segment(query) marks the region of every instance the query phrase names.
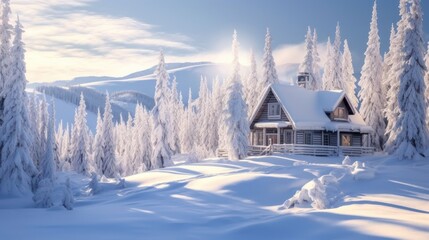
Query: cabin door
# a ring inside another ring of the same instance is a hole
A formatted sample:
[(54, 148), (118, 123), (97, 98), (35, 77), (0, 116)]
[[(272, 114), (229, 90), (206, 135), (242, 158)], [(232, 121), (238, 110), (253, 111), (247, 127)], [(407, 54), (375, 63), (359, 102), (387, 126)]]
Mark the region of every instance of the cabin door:
[(266, 141), (267, 145), (270, 145), (270, 143), (273, 144), (278, 144), (278, 138), (277, 134), (266, 134), (266, 139), (267, 137)]

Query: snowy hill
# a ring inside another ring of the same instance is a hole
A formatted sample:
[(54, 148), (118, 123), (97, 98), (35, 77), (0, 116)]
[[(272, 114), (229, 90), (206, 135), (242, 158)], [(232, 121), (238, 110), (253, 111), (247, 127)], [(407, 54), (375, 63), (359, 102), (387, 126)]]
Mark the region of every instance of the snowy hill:
[[(110, 239), (139, 239), (143, 236), (148, 239), (349, 239), (429, 239), (429, 185), (427, 180), (428, 164), (423, 162), (419, 163), (397, 162), (387, 157), (352, 158), (348, 165), (341, 164), (342, 158), (322, 158), (290, 155), (286, 156), (253, 157), (242, 161), (210, 160), (192, 164), (181, 164), (132, 176), (126, 178), (125, 188), (112, 181), (101, 182), (99, 192), (92, 197), (85, 188), (90, 179), (69, 172), (76, 198), (74, 210), (52, 209), (35, 209), (30, 198), (0, 198), (0, 230), (4, 239)], [(325, 175), (335, 176), (339, 179), (317, 195), (313, 195), (314, 199), (325, 197), (329, 204), (325, 210), (311, 207), (310, 202), (285, 210), (282, 203), (294, 195), (298, 189)], [(352, 167), (351, 163), (358, 160), (365, 163), (367, 167), (353, 174), (346, 174)], [(26, 231), (17, 231), (15, 226), (20, 226)]]
[[(42, 86), (50, 86), (65, 87), (78, 86), (90, 88), (97, 90), (103, 93), (107, 91), (111, 93), (121, 91), (135, 91), (153, 98), (155, 87), (155, 65), (154, 67), (126, 75), (122, 77), (110, 77), (106, 76), (96, 77), (91, 76), (83, 77), (79, 77), (66, 81), (63, 80), (50, 83), (29, 83), (27, 88), (32, 89)], [(182, 92), (184, 99), (187, 99), (189, 87), (191, 88), (194, 94), (198, 93), (201, 76), (206, 76), (210, 83), (214, 78), (218, 77), (222, 79), (226, 77), (229, 71), (229, 65), (216, 64), (207, 62), (197, 62), (195, 63), (173, 63), (165, 64), (171, 78), (176, 77), (178, 82), (178, 90)]]
[[(119, 120), (120, 113), (126, 119), (129, 111), (133, 115), (137, 103), (142, 103), (146, 108), (151, 109), (154, 104), (153, 97), (155, 89), (155, 78), (154, 74), (155, 66), (148, 69), (129, 74), (123, 77), (78, 77), (68, 81), (58, 81), (50, 83), (30, 83), (27, 87), (28, 91), (36, 90), (43, 92), (61, 102), (61, 104), (67, 103), (66, 111), (59, 109), (59, 105), (56, 106), (57, 124), (62, 120), (64, 124), (73, 123), (74, 110), (77, 106), (79, 101), (80, 92), (83, 92), (86, 99), (88, 114), (96, 116), (98, 107), (102, 112), (104, 108), (105, 91), (107, 91), (111, 94), (112, 106), (115, 121)], [(193, 92), (193, 98), (197, 97), (201, 76), (206, 76), (210, 83), (212, 79), (218, 76), (223, 78), (227, 76), (228, 70), (228, 66), (204, 62), (198, 62), (196, 63), (171, 63), (166, 65), (172, 79), (175, 76), (178, 82), (178, 90), (182, 92), (185, 103), (188, 96), (188, 91), (190, 87)], [(91, 130), (95, 131), (96, 117), (88, 117), (88, 124)], [(220, 75), (223, 71), (226, 75)], [(61, 112), (65, 114), (57, 114)]]
[[(83, 92), (87, 101), (88, 109), (91, 113), (96, 114), (98, 108), (103, 111), (105, 92), (107, 91), (111, 94), (113, 111), (116, 121), (121, 113), (125, 119), (129, 112), (133, 113), (137, 102), (143, 104), (150, 110), (154, 105), (153, 99), (155, 88), (155, 67), (150, 68), (121, 77), (95, 76), (79, 77), (66, 81), (58, 81), (50, 83), (30, 83), (27, 88), (31, 91), (31, 89), (36, 89), (60, 100), (73, 104), (77, 107), (80, 92)], [(200, 82), (202, 76), (206, 77), (210, 88), (214, 79), (217, 78), (223, 80), (227, 78), (231, 67), (227, 64), (218, 64), (207, 62), (197, 62), (195, 63), (169, 63), (166, 66), (171, 78), (176, 77), (178, 84), (178, 91), (182, 93), (183, 100), (186, 104), (189, 89), (191, 89), (194, 99), (198, 97), (198, 93)], [(277, 66), (279, 77), (284, 81), (292, 82), (296, 74), (297, 65), (289, 64)], [(63, 116), (59, 115), (57, 121), (62, 120), (66, 123), (73, 123), (73, 118), (65, 117), (72, 114), (67, 114)], [(242, 74), (243, 78), (247, 76), (248, 69), (244, 66), (242, 69)], [(89, 126), (95, 126), (95, 122), (89, 121)]]

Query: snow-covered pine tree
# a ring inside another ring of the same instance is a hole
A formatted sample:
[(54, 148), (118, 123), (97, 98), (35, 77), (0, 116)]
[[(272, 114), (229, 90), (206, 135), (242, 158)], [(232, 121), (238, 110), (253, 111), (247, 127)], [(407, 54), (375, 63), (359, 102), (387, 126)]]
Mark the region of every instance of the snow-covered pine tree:
[(358, 107), (358, 99), (357, 99), (355, 91), (356, 87), (356, 79), (354, 76), (354, 70), (352, 62), (352, 56), (348, 46), (348, 42), (346, 39), (344, 42), (344, 50), (342, 58), (342, 74), (343, 74), (342, 78), (344, 85), (344, 90), (346, 93), (354, 108), (357, 109)]
[(142, 135), (141, 133), (142, 138), (143, 160), (143, 164), (139, 171), (147, 171), (153, 169), (151, 158), (153, 147), (151, 141), (151, 135), (153, 127), (152, 122), (152, 116), (150, 112), (145, 108), (143, 108)]
[(208, 114), (209, 117), (208, 122), (209, 127), (210, 125), (209, 132), (209, 133), (207, 137), (208, 151), (209, 156), (215, 156), (216, 153), (219, 145), (219, 114), (223, 110), (219, 109), (219, 103), (222, 99), (221, 96), (216, 88), (218, 88), (217, 84), (219, 84), (217, 79), (215, 79), (212, 85), (212, 92), (210, 92), (208, 109), (209, 109)]
[(399, 77), (400, 85), (398, 95), (399, 116), (394, 131), (396, 134), (397, 149), (393, 152), (401, 159), (409, 160), (418, 159), (425, 156), (427, 151), (429, 137), (426, 123), (427, 101), (425, 97), (426, 86), (424, 80), (424, 74), (426, 70), (425, 64), (423, 56), (424, 54), (423, 31), (422, 27), (423, 21), (423, 15), (420, 0), (409, 0), (409, 5), (408, 15), (406, 22), (403, 41), (400, 42), (400, 54), (402, 57), (402, 63), (399, 67), (395, 69)]
[[(12, 72), (11, 66), (12, 62), (11, 53), (11, 41), (12, 37), (13, 27), (9, 22), (11, 12), (10, 5), (10, 0), (2, 0), (2, 13), (1, 18), (2, 18), (0, 26), (0, 66), (0, 126), (3, 122), (4, 100), (7, 93), (5, 87), (11, 76)], [(1, 144), (0, 147), (1, 150)]]
[(201, 77), (199, 93), (199, 96), (197, 100), (197, 108), (198, 126), (197, 130), (198, 130), (196, 150), (200, 158), (204, 158), (209, 156), (210, 147), (209, 144), (208, 139), (211, 132), (209, 129), (211, 128), (210, 115), (211, 106), (210, 99), (210, 93), (208, 88), (207, 79), (206, 77)]
[(391, 42), (390, 49), (392, 61), (392, 65), (387, 79), (385, 85), (390, 87), (387, 89), (386, 100), (387, 104), (384, 113), (387, 120), (387, 124), (385, 133), (387, 138), (384, 150), (390, 154), (393, 154), (398, 147), (397, 142), (397, 136), (399, 127), (397, 125), (397, 120), (399, 117), (400, 111), (398, 103), (399, 101), (398, 95), (400, 86), (400, 82), (403, 66), (405, 61), (402, 55), (402, 46), (405, 42), (405, 29), (408, 23), (409, 14), (407, 10), (407, 6), (408, 0), (400, 0), (399, 7), (399, 11), (400, 19), (397, 24), (397, 30), (393, 42)]
[[(429, 70), (429, 43), (428, 41), (428, 46), (426, 54), (424, 59), (425, 61), (425, 65), (427, 70), (424, 77), (426, 88), (425, 96), (426, 96), (428, 107), (429, 105), (429, 99), (428, 101), (429, 93)], [(429, 111), (427, 111), (427, 115), (428, 115), (426, 118), (426, 125), (429, 126)]]
[(40, 136), (38, 134), (38, 127), (39, 123), (38, 122), (38, 115), (37, 108), (38, 104), (35, 95), (34, 91), (29, 97), (28, 95), (29, 103), (28, 109), (29, 113), (29, 119), (30, 129), (33, 140), (31, 146), (30, 154), (35, 166), (37, 165), (38, 149), (38, 145)]
[(212, 151), (215, 153), (217, 150), (219, 146), (220, 132), (221, 132), (220, 127), (220, 120), (219, 115), (222, 111), (223, 101), (222, 103), (223, 97), (223, 88), (222, 83), (217, 77), (214, 81), (212, 91), (212, 107), (211, 105), (212, 111), (211, 122), (212, 128), (211, 126), (212, 133), (209, 137), (211, 138), (210, 141), (212, 147)]
[(40, 161), (42, 160), (44, 153), (44, 149), (46, 149), (47, 129), (49, 115), (48, 112), (48, 105), (46, 100), (46, 96), (43, 92), (43, 97), (39, 100), (38, 113), (37, 112), (38, 121), (37, 119), (38, 124), (37, 129), (38, 133), (37, 134), (39, 138), (37, 140), (37, 148), (35, 149), (37, 153), (35, 161), (36, 163), (36, 167), (39, 167)]
[(332, 48), (332, 61), (331, 65), (332, 69), (332, 80), (331, 78), (332, 84), (332, 89), (344, 90), (344, 84), (342, 80), (342, 71), (341, 66), (342, 68), (341, 60), (342, 56), (341, 49), (341, 43), (340, 26), (338, 22), (336, 28), (335, 39)]
[(101, 175), (102, 173), (102, 168), (103, 152), (102, 145), (103, 141), (102, 130), (103, 122), (101, 116), (99, 108), (97, 114), (96, 132), (94, 140), (92, 149), (93, 149), (92, 157), (92, 161), (97, 173)]
[[(245, 97), (248, 108), (248, 118), (250, 118), (253, 111), (256, 106), (258, 100), (260, 95), (261, 90), (258, 89), (259, 85), (259, 81), (256, 62), (253, 50), (251, 50), (250, 61), (250, 71), (247, 78), (246, 83), (244, 87)], [(213, 87), (212, 93), (214, 102), (218, 100), (214, 97), (215, 93), (215, 89)]]
[(225, 96), (225, 105), (222, 114), (222, 122), (226, 129), (224, 137), (224, 141), (228, 156), (232, 160), (236, 160), (244, 158), (247, 156), (248, 146), (248, 136), (250, 131), (247, 116), (247, 107), (243, 97), (243, 88), (241, 83), (240, 74), (239, 51), (239, 44), (236, 31), (234, 31), (232, 45), (233, 60), (232, 65), (232, 72), (227, 84)]
[(115, 143), (114, 142), (115, 150), (115, 151), (117, 170), (120, 176), (125, 176), (126, 168), (126, 164), (127, 160), (125, 155), (127, 144), (130, 138), (127, 138), (127, 128), (126, 123), (123, 118), (122, 114), (121, 112), (119, 122), (115, 125), (113, 130)]
[(2, 147), (1, 151), (0, 180), (0, 191), (5, 194), (23, 194), (31, 192), (31, 184), (32, 178), (37, 174), (37, 170), (31, 158), (30, 151), (32, 140), (30, 125), (27, 109), (25, 105), (26, 101), (26, 94), (25, 90), (27, 80), (25, 74), (26, 70), (25, 63), (25, 55), (24, 44), (22, 41), (22, 35), (23, 31), (22, 26), (18, 20), (15, 27), (15, 36), (11, 52), (12, 60), (10, 65), (11, 73), (4, 86), (6, 90), (4, 96), (3, 123), (0, 129), (0, 143)]
[(118, 133), (122, 135), (116, 137), (120, 138), (120, 141), (116, 140), (118, 141), (116, 142), (121, 144), (121, 148), (123, 152), (121, 158), (120, 157), (121, 172), (122, 176), (124, 176), (129, 175), (128, 170), (131, 159), (133, 146), (135, 139), (133, 138), (134, 128), (133, 123), (134, 119), (131, 115), (131, 113), (128, 113), (127, 122), (126, 122), (124, 127), (121, 131), (123, 132), (121, 134), (118, 130)]
[(44, 155), (40, 163), (40, 171), (39, 180), (49, 179), (52, 183), (54, 180), (56, 169), (55, 155), (54, 148), (55, 148), (54, 123), (55, 119), (54, 114), (54, 107), (55, 106), (51, 105), (51, 110), (49, 114), (49, 119), (48, 123), (46, 147), (44, 151)]
[[(61, 161), (61, 157), (60, 157), (62, 152), (61, 151), (61, 150), (63, 146), (63, 137), (64, 129), (63, 122), (61, 119), (60, 121), (57, 128), (56, 126), (55, 135), (55, 137), (58, 149), (59, 159), (60, 163)], [(57, 165), (60, 166), (60, 164)]]
[(310, 81), (308, 85), (306, 85), (306, 89), (315, 90), (317, 89), (317, 85), (316, 80), (314, 77), (314, 73), (313, 72), (314, 68), (313, 51), (314, 47), (313, 46), (313, 39), (310, 27), (308, 27), (308, 28), (305, 41), (305, 53), (304, 58), (299, 67), (299, 72), (304, 73), (308, 73), (310, 76)]
[(332, 81), (333, 75), (332, 69), (333, 59), (333, 55), (331, 42), (330, 37), (328, 37), (327, 42), (326, 48), (327, 50), (326, 62), (325, 63), (323, 75), (323, 89), (325, 90), (329, 90), (333, 89)]
[(170, 112), (169, 116), (171, 119), (170, 118), (169, 143), (171, 148), (174, 154), (179, 153), (180, 151), (179, 130), (179, 124), (180, 114), (182, 110), (180, 105), (181, 105), (177, 88), (177, 80), (175, 76), (174, 76), (170, 87), (169, 108), (170, 108), (169, 112)]
[[(392, 50), (393, 48), (392, 44), (394, 44), (394, 40), (396, 32), (393, 23), (391, 27), (389, 46), (389, 49), (387, 53), (385, 53), (383, 61), (383, 71), (382, 88), (384, 102), (383, 105), (385, 107), (387, 106), (386, 100), (389, 87), (390, 89), (389, 82), (390, 69), (392, 68), (393, 62), (392, 56), (393, 54)], [(386, 110), (384, 107), (384, 111), (386, 111)]]
[(155, 98), (154, 96), (155, 105), (152, 111), (153, 118), (152, 141), (153, 150), (151, 159), (153, 168), (162, 168), (171, 163), (171, 157), (173, 153), (171, 148), (168, 143), (168, 137), (170, 133), (168, 133), (169, 127), (170, 122), (168, 122), (170, 113), (168, 111), (168, 96), (165, 94), (168, 94), (168, 84), (169, 76), (166, 70), (165, 65), (164, 55), (161, 50), (159, 58), (159, 63), (155, 71), (156, 79)]
[(90, 172), (89, 160), (88, 143), (88, 130), (86, 117), (87, 113), (86, 110), (86, 106), (83, 94), (81, 93), (80, 99), (80, 103), (78, 108), (75, 112), (74, 124), (72, 133), (72, 137), (70, 151), (70, 160), (72, 169), (79, 173), (84, 174), (89, 176)]
[(143, 108), (141, 104), (137, 104), (135, 110), (135, 115), (133, 120), (134, 122), (132, 129), (131, 138), (132, 139), (131, 146), (131, 153), (129, 158), (127, 162), (126, 171), (126, 175), (131, 175), (137, 173), (142, 166), (143, 162), (143, 140), (142, 135), (143, 131), (148, 130), (143, 128)]
[(69, 151), (71, 142), (70, 129), (69, 124), (67, 123), (63, 133), (62, 139), (63, 142), (62, 147), (60, 151), (60, 156), (61, 162), (60, 169), (64, 171), (64, 170), (68, 170), (71, 168), (69, 160), (70, 160), (70, 156)]
[(313, 77), (316, 84), (316, 90), (321, 90), (322, 88), (323, 82), (322, 84), (321, 69), (321, 61), (318, 50), (318, 36), (316, 30), (317, 29), (314, 29), (313, 34), (313, 44), (312, 42), (313, 50), (312, 49), (313, 57)]
[(115, 149), (113, 133), (113, 118), (110, 100), (109, 94), (107, 92), (106, 97), (105, 109), (103, 114), (102, 137), (102, 149), (103, 155), (102, 153), (101, 170), (101, 174), (108, 178), (112, 178), (116, 177), (117, 173), (117, 166), (115, 153)]
[(130, 155), (127, 168), (127, 174), (134, 174), (150, 170), (151, 168), (151, 142), (150, 136), (151, 130), (149, 122), (150, 122), (150, 118), (149, 114), (145, 108), (141, 104), (137, 104), (135, 112), (134, 125), (130, 138), (131, 137), (132, 141), (130, 151)]
[(183, 118), (183, 122), (181, 126), (181, 145), (182, 153), (190, 153), (193, 151), (194, 147), (195, 140), (194, 133), (195, 126), (194, 121), (195, 115), (193, 109), (192, 92), (190, 88), (189, 90), (187, 107), (185, 110), (185, 115)]
[[(55, 166), (56, 169), (60, 169), (61, 164), (60, 161), (60, 154), (59, 139), (57, 138), (56, 129), (56, 121), (55, 116), (56, 114), (55, 109), (56, 109), (54, 100), (52, 100), (51, 105), (51, 110), (52, 112), (50, 114), (53, 119), (52, 124), (53, 124), (52, 128), (53, 140), (52, 138), (53, 146), (53, 155)], [(50, 123), (48, 121), (48, 129)], [(47, 133), (48, 135), (49, 133), (49, 128)]]
[(272, 42), (272, 38), (269, 30), (267, 27), (267, 30), (265, 38), (265, 43), (263, 61), (263, 74), (261, 84), (258, 89), (262, 91), (269, 85), (273, 83), (277, 83), (279, 82), (277, 73), (276, 69), (276, 65), (272, 54), (272, 48), (271, 46)]
[(359, 96), (361, 102), (360, 111), (365, 122), (375, 130), (371, 137), (371, 145), (375, 146), (377, 150), (381, 150), (384, 143), (384, 136), (385, 126), (384, 117), (382, 113), (383, 109), (384, 97), (382, 90), (382, 83), (383, 71), (382, 58), (380, 52), (380, 40), (378, 32), (377, 15), (377, 6), (375, 1), (374, 3), (370, 28), (367, 49), (365, 53), (365, 58), (361, 73), (361, 78), (359, 82), (360, 89)]

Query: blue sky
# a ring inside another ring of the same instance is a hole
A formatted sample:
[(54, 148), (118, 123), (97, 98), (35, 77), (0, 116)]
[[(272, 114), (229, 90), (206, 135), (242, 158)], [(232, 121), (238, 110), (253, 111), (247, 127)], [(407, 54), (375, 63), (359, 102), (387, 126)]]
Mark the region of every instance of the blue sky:
[[(58, 79), (67, 79), (83, 75), (106, 75), (121, 76), (156, 64), (156, 56), (160, 48), (166, 49), (167, 61), (201, 61), (228, 62), (232, 30), (237, 29), (242, 50), (241, 59), (245, 65), (250, 48), (254, 49), (259, 57), (262, 53), (265, 31), (268, 26), (272, 33), (276, 60), (279, 64), (300, 63), (302, 56), (302, 45), (307, 26), (316, 27), (322, 50), (328, 36), (333, 37), (336, 23), (340, 22), (343, 39), (347, 38), (352, 52), (356, 73), (360, 72), (366, 45), (373, 0), (268, 0), (264, 1), (256, 0), (131, 0), (48, 0), (44, 1), (12, 0), (12, 10), (20, 15), (21, 20), (26, 28), (28, 75), (29, 81), (52, 81)], [(378, 0), (379, 27), (383, 53), (387, 50), (390, 26), (398, 20), (398, 0)], [(423, 12), (429, 13), (429, 1), (422, 1)], [(424, 31), (429, 34), (429, 25), (424, 22)]]

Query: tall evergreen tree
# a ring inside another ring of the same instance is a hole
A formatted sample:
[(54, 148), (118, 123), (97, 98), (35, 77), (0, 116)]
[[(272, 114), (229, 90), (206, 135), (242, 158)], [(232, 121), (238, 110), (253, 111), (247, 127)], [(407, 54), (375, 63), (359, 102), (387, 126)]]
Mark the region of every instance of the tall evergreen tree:
[(131, 154), (128, 169), (129, 174), (133, 174), (145, 171), (152, 169), (151, 158), (152, 151), (151, 144), (151, 136), (150, 115), (144, 107), (140, 104), (136, 106), (136, 107), (132, 137), (133, 140), (131, 149)]
[(333, 77), (332, 67), (333, 63), (333, 58), (332, 47), (330, 37), (328, 37), (326, 48), (327, 50), (326, 62), (325, 63), (323, 75), (323, 89), (325, 90), (329, 90), (333, 89), (332, 81)]
[(116, 176), (118, 172), (115, 153), (115, 149), (113, 131), (114, 130), (113, 123), (113, 118), (110, 100), (109, 94), (107, 92), (106, 97), (105, 108), (103, 116), (102, 133), (102, 153), (101, 170), (101, 174), (109, 178), (117, 177)]
[(210, 98), (210, 92), (208, 88), (207, 79), (202, 76), (200, 84), (199, 97), (197, 103), (198, 128), (197, 145), (198, 149), (196, 149), (198, 155), (202, 158), (208, 157), (210, 154), (209, 137), (211, 133), (210, 128), (211, 128), (210, 123), (211, 125), (210, 118), (211, 105)]
[(219, 145), (219, 114), (221, 110), (219, 102), (222, 101), (222, 98), (218, 88), (219, 81), (215, 79), (212, 86), (212, 90), (209, 97), (209, 121), (208, 125), (210, 126), (209, 129), (209, 133), (207, 142), (208, 144), (208, 150), (209, 156), (215, 156), (216, 153)]
[(313, 50), (312, 49), (313, 57), (313, 76), (316, 88), (314, 89), (318, 90), (322, 89), (322, 85), (323, 85), (322, 81), (321, 72), (321, 61), (318, 50), (318, 36), (315, 28), (313, 32), (313, 39), (312, 37), (313, 44), (312, 42)]
[(195, 138), (195, 134), (193, 132), (195, 128), (195, 122), (194, 124), (195, 116), (193, 108), (192, 93), (191, 89), (189, 89), (188, 100), (187, 107), (185, 111), (185, 114), (181, 128), (181, 148), (183, 153), (191, 153), (194, 149)]
[(332, 89), (344, 90), (344, 84), (342, 80), (342, 71), (341, 66), (342, 68), (341, 59), (342, 54), (341, 51), (341, 43), (340, 26), (338, 22), (336, 28), (335, 39), (332, 48), (332, 61), (331, 65), (332, 69), (332, 80), (331, 78), (332, 84)]
[(39, 136), (38, 129), (38, 115), (37, 108), (38, 104), (35, 95), (34, 91), (30, 96), (28, 96), (29, 103), (28, 110), (29, 120), (31, 135), (33, 139), (31, 146), (30, 154), (33, 161), (35, 165), (37, 165), (38, 151)]
[(383, 71), (382, 58), (380, 52), (380, 40), (378, 32), (377, 15), (377, 6), (375, 1), (374, 3), (368, 41), (364, 64), (362, 68), (359, 84), (361, 88), (359, 92), (359, 96), (361, 103), (360, 111), (366, 123), (374, 129), (374, 134), (372, 134), (371, 142), (373, 146), (375, 146), (377, 150), (381, 150), (383, 146), (385, 126), (384, 118), (382, 113), (383, 109), (384, 95), (382, 91), (382, 83)]
[(178, 153), (180, 152), (179, 131), (179, 122), (181, 110), (181, 103), (179, 98), (179, 94), (177, 88), (177, 81), (175, 75), (172, 82), (171, 83), (170, 91), (169, 104), (169, 113), (170, 120), (168, 121), (172, 124), (169, 125), (170, 128), (169, 133), (169, 142), (170, 146), (173, 151), (173, 153)]
[(4, 86), (7, 91), (5, 91), (4, 100), (3, 123), (0, 129), (0, 142), (2, 146), (1, 152), (0, 171), (0, 192), (7, 194), (16, 194), (29, 193), (31, 190), (31, 179), (37, 174), (37, 170), (31, 158), (30, 151), (32, 140), (29, 118), (26, 106), (26, 94), (25, 89), (27, 80), (25, 74), (26, 70), (25, 63), (25, 56), (24, 44), (22, 41), (22, 26), (18, 19), (15, 29), (15, 36), (11, 53), (12, 53), (11, 72), (10, 77)]
[(62, 136), (63, 142), (62, 147), (60, 151), (60, 156), (61, 162), (60, 169), (63, 170), (68, 170), (71, 168), (69, 160), (70, 160), (70, 150), (69, 152), (71, 142), (70, 129), (68, 122)]
[(4, 101), (6, 93), (7, 94), (5, 86), (11, 77), (12, 73), (11, 64), (12, 64), (11, 51), (11, 41), (12, 37), (13, 27), (9, 22), (11, 12), (10, 5), (10, 0), (2, 0), (1, 2), (2, 10), (0, 30), (0, 75), (0, 126), (3, 121)]
[(386, 101), (385, 116), (387, 120), (386, 133), (387, 139), (384, 150), (391, 154), (398, 148), (397, 136), (399, 127), (397, 124), (397, 119), (399, 118), (400, 110), (398, 102), (399, 102), (398, 94), (399, 92), (401, 75), (403, 71), (404, 59), (402, 47), (405, 42), (405, 32), (408, 22), (409, 14), (407, 8), (408, 0), (400, 0), (399, 7), (399, 11), (400, 19), (397, 24), (397, 31), (393, 41), (390, 46), (390, 50), (392, 61), (392, 65), (387, 79), (386, 86), (388, 86), (386, 97)]
[[(259, 81), (256, 62), (253, 50), (251, 50), (250, 61), (250, 71), (248, 75), (244, 89), (245, 97), (248, 108), (248, 115), (249, 119), (253, 111), (256, 106), (261, 91), (262, 90), (258, 89), (259, 85)], [(215, 89), (213, 86), (212, 94), (215, 95)], [(214, 101), (218, 100), (213, 97)]]
[(48, 127), (47, 136), (46, 147), (44, 151), (44, 156), (40, 164), (40, 180), (45, 179), (49, 179), (50, 181), (54, 181), (55, 173), (56, 169), (55, 156), (54, 150), (55, 146), (54, 125), (55, 118), (54, 115), (54, 107), (55, 106), (51, 105), (51, 110), (49, 116)]
[(169, 76), (166, 70), (165, 65), (164, 55), (162, 51), (160, 52), (159, 63), (155, 72), (156, 77), (155, 98), (155, 105), (152, 110), (153, 120), (152, 147), (153, 145), (152, 160), (152, 164), (153, 168), (162, 168), (171, 162), (171, 157), (173, 153), (172, 149), (168, 143), (168, 137), (170, 133), (168, 133), (168, 125), (172, 123), (169, 122), (168, 101), (168, 84)]
[(406, 21), (403, 41), (400, 42), (400, 56), (402, 56), (402, 62), (396, 70), (399, 77), (400, 85), (398, 95), (399, 116), (394, 131), (396, 134), (397, 149), (395, 151), (399, 158), (407, 160), (418, 159), (425, 155), (428, 145), (428, 129), (426, 123), (427, 101), (425, 97), (426, 86), (424, 80), (424, 74), (426, 70), (425, 64), (423, 56), (424, 54), (423, 31), (422, 27), (423, 21), (423, 15), (420, 0), (408, 0), (410, 4)]
[(70, 148), (70, 160), (72, 169), (79, 173), (84, 174), (89, 176), (90, 170), (89, 162), (88, 135), (89, 129), (88, 131), (86, 116), (87, 116), (85, 100), (82, 92), (80, 98), (80, 102), (78, 107), (75, 113), (74, 123), (72, 133), (72, 138)]
[(96, 169), (97, 173), (101, 175), (102, 174), (102, 170), (103, 150), (103, 138), (102, 133), (103, 121), (101, 117), (100, 110), (99, 108), (97, 114), (96, 132), (93, 144), (93, 151), (92, 155), (94, 167)]
[[(429, 98), (428, 100), (429, 94), (429, 60), (429, 41), (427, 50), (428, 49), (425, 56), (424, 61), (425, 59), (425, 65), (427, 70), (424, 77), (426, 88), (426, 93), (425, 91), (426, 100), (429, 108)], [(429, 126), (429, 111), (427, 111), (426, 124), (427, 125)]]
[(267, 30), (265, 38), (265, 43), (263, 61), (263, 73), (260, 89), (264, 89), (265, 88), (269, 85), (273, 83), (277, 83), (279, 82), (277, 73), (276, 69), (276, 65), (272, 54), (272, 48), (271, 46), (272, 42), (272, 38), (269, 30), (267, 27)]
[(43, 93), (43, 95), (39, 102), (37, 117), (38, 118), (37, 122), (38, 124), (37, 128), (38, 134), (37, 132), (38, 137), (37, 142), (37, 148), (35, 149), (37, 153), (35, 161), (36, 163), (36, 167), (39, 167), (40, 161), (42, 160), (44, 153), (44, 149), (46, 149), (47, 130), (48, 126), (48, 120), (49, 116), (48, 111), (48, 106), (45, 93)]
[(344, 84), (344, 90), (346, 93), (354, 108), (357, 109), (358, 105), (358, 99), (357, 99), (355, 91), (356, 87), (356, 79), (354, 76), (354, 72), (351, 53), (349, 49), (347, 40), (345, 40), (344, 43), (344, 52), (342, 58), (342, 80)]
[(249, 143), (248, 142), (248, 135), (250, 131), (247, 116), (247, 107), (245, 102), (243, 99), (243, 94), (240, 76), (239, 49), (239, 44), (236, 31), (234, 31), (232, 45), (233, 60), (232, 64), (233, 68), (232, 73), (227, 84), (225, 96), (225, 105), (222, 114), (222, 121), (226, 129), (224, 137), (225, 148), (227, 149), (229, 158), (233, 160), (241, 159), (246, 157)]
[[(385, 53), (383, 63), (383, 78), (382, 85), (383, 99), (386, 100), (387, 96), (386, 96), (390, 87), (389, 84), (390, 75), (391, 69), (393, 65), (393, 56), (392, 58), (393, 52), (393, 46), (396, 32), (393, 23), (391, 27), (389, 46), (389, 49), (387, 53)], [(385, 108), (387, 104), (385, 100), (384, 103)]]
[(313, 38), (312, 33), (310, 27), (308, 27), (308, 28), (305, 41), (305, 54), (304, 59), (301, 63), (299, 67), (299, 71), (303, 73), (308, 73), (310, 76), (310, 80), (308, 85), (306, 85), (306, 88), (312, 90), (316, 90), (317, 88), (317, 83), (315, 78), (314, 77), (314, 68), (313, 49), (314, 51), (313, 42)]

